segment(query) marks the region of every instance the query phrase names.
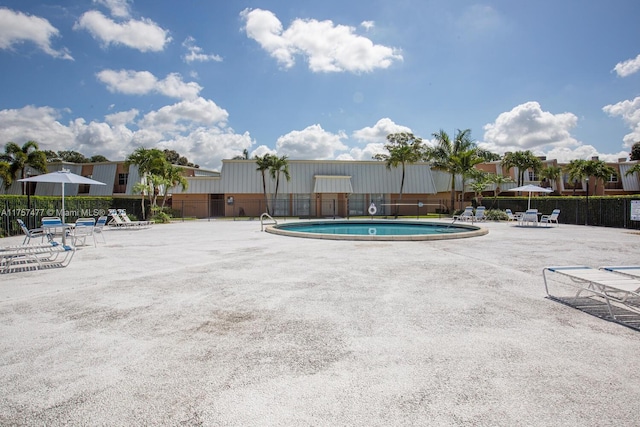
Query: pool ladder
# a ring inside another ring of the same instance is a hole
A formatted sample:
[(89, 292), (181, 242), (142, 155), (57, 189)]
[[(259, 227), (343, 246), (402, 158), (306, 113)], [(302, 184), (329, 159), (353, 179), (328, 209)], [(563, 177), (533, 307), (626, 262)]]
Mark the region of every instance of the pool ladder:
[(277, 225), (278, 223), (276, 222), (278, 221), (273, 218), (267, 213), (263, 213), (260, 217), (261, 227), (261, 231), (264, 231), (264, 221), (265, 217), (269, 219), (271, 222), (268, 224), (273, 224)]

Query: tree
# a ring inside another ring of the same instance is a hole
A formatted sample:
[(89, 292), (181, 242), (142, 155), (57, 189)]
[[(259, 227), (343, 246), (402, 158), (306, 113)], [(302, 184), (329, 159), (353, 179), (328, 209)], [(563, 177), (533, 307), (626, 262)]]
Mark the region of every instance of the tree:
[(101, 155), (93, 155), (89, 160), (90, 164), (91, 163), (108, 162), (109, 161), (105, 156)]
[(260, 172), (262, 177), (263, 191), (264, 196), (265, 200), (266, 210), (267, 214), (270, 214), (269, 204), (266, 187), (266, 172), (269, 171), (271, 164), (271, 158), (274, 156), (270, 154), (266, 154), (262, 156), (256, 156), (255, 159), (257, 166), (256, 170)]
[(247, 149), (243, 149), (242, 155), (237, 155), (233, 157), (233, 160), (248, 160), (249, 158), (249, 153)]
[[(27, 165), (43, 173), (47, 171), (47, 162), (45, 153), (39, 150), (38, 142), (33, 141), (28, 141), (21, 147), (15, 143), (11, 142), (7, 143), (4, 154), (0, 157), (0, 159), (9, 163), (9, 173), (13, 181), (16, 180), (20, 174), (20, 179), (24, 179)], [(25, 186), (23, 182), (22, 190), (22, 194), (25, 195)]]
[[(464, 199), (465, 185), (467, 178), (473, 178), (477, 179), (480, 181), (484, 181), (484, 173), (475, 168), (476, 165), (481, 163), (485, 160), (478, 156), (477, 149), (471, 148), (454, 156), (454, 161), (458, 166), (458, 171), (462, 178), (462, 189), (463, 199)], [(474, 191), (474, 197), (477, 197), (477, 192)], [(483, 182), (485, 188), (487, 184)]]
[(612, 167), (608, 165), (602, 160), (591, 160), (590, 163), (591, 163), (589, 171), (594, 178), (596, 178), (595, 184), (594, 193), (598, 193), (597, 192), (598, 181), (602, 181), (603, 186), (610, 180), (612, 176), (617, 176), (617, 171)]
[(10, 187), (13, 181), (13, 179), (10, 173), (10, 165), (8, 162), (4, 161), (0, 161), (0, 179), (2, 179), (5, 191)]
[(540, 170), (540, 175), (543, 179), (547, 179), (553, 183), (556, 187), (554, 190), (559, 192), (559, 188), (558, 184), (560, 179), (562, 175), (562, 168), (558, 166), (549, 166), (547, 167), (543, 167), (541, 171)]
[(517, 168), (518, 172), (517, 181), (517, 185), (521, 187), (524, 183), (524, 174), (531, 168), (536, 175), (542, 168), (542, 161), (527, 149), (526, 151), (521, 151), (506, 153), (502, 161), (502, 165), (508, 169)]
[(480, 156), (482, 152), (478, 151), (476, 145), (472, 140), (470, 134), (470, 129), (464, 130), (457, 130), (453, 142), (447, 133), (442, 130), (432, 135), (436, 141), (436, 146), (427, 148), (425, 153), (425, 157), (428, 161), (432, 161), (432, 165), (434, 169), (448, 172), (451, 176), (451, 203), (450, 210), (454, 210), (456, 186), (455, 187), (456, 175), (461, 174), (460, 154), (466, 151), (473, 150)]
[(494, 174), (488, 174), (486, 178), (488, 183), (495, 185), (492, 203), (491, 208), (493, 208), (497, 200), (497, 196), (501, 191), (501, 186), (505, 183), (514, 182), (511, 178), (507, 176)]
[(289, 164), (286, 155), (281, 157), (277, 157), (276, 155), (272, 155), (269, 170), (272, 179), (276, 180), (274, 196), (273, 208), (274, 214), (276, 210), (277, 197), (279, 186), (281, 172), (283, 174), (287, 181), (290, 181)]
[(82, 154), (76, 151), (70, 150), (62, 150), (57, 152), (59, 159), (66, 162), (73, 163), (88, 163), (89, 159)]
[(586, 207), (585, 225), (588, 225), (589, 211), (588, 196), (589, 198), (589, 177), (596, 177), (595, 189), (597, 189), (597, 182), (600, 180), (604, 180), (617, 172), (601, 160), (573, 160), (567, 165), (565, 169), (568, 174), (569, 180), (575, 183), (577, 182), (586, 181), (586, 191), (585, 195)]
[[(401, 201), (403, 192), (406, 170), (406, 165), (418, 162), (424, 155), (424, 150), (421, 139), (416, 137), (411, 133), (396, 133), (387, 135), (388, 144), (383, 147), (388, 151), (388, 154), (376, 154), (373, 158), (377, 160), (381, 160), (385, 161), (387, 169), (395, 168), (401, 165), (402, 169), (402, 173), (399, 194), (399, 201)], [(399, 206), (397, 203), (395, 213), (395, 218), (397, 218), (399, 213)]]
[[(155, 206), (155, 201), (159, 192), (159, 187), (162, 183), (161, 179), (163, 171), (167, 162), (164, 153), (158, 149), (147, 149), (143, 147), (139, 147), (125, 159), (125, 166), (137, 165), (142, 185), (133, 187), (137, 188), (141, 195), (141, 205), (143, 218), (146, 219), (145, 205), (144, 207), (145, 196), (149, 196), (149, 201), (152, 206)], [(159, 175), (160, 179), (157, 178)]]
[(640, 160), (640, 142), (637, 142), (632, 145), (630, 156), (630, 160), (634, 161), (639, 160)]
[(163, 174), (165, 189), (161, 207), (164, 208), (168, 197), (169, 189), (180, 185), (183, 191), (188, 188), (188, 182), (186, 178), (182, 175), (183, 168), (169, 164), (167, 164), (163, 170)]
[(640, 175), (640, 163), (638, 163), (634, 165), (634, 166), (627, 170), (627, 172), (625, 173), (625, 177), (626, 176), (636, 173)]

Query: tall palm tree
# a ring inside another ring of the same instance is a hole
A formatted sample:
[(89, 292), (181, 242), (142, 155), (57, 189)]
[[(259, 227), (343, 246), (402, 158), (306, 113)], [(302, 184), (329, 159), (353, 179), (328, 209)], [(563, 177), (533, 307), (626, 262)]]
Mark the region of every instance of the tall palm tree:
[(617, 175), (617, 171), (612, 167), (608, 165), (602, 160), (591, 160), (591, 167), (590, 171), (592, 177), (596, 178), (594, 191), (597, 195), (597, 190), (598, 182), (602, 181), (603, 186), (609, 181), (612, 176)]
[(272, 178), (276, 180), (273, 205), (274, 214), (276, 210), (278, 188), (279, 190), (280, 174), (284, 175), (285, 178), (288, 182), (291, 179), (289, 169), (289, 164), (286, 155), (278, 157), (274, 154), (271, 158), (271, 162), (269, 167), (269, 171)]
[(8, 162), (4, 161), (0, 161), (0, 178), (3, 182), (3, 186), (5, 191), (10, 187), (13, 181), (13, 178), (10, 173), (10, 165)]
[(265, 200), (266, 210), (267, 214), (271, 214), (269, 207), (269, 202), (266, 187), (266, 172), (270, 170), (273, 155), (269, 154), (265, 154), (262, 156), (255, 156), (255, 160), (257, 165), (257, 169), (256, 170), (260, 172), (262, 178), (263, 192)]
[[(388, 151), (388, 154), (376, 154), (373, 158), (377, 160), (381, 160), (385, 161), (387, 169), (395, 168), (401, 165), (402, 169), (402, 173), (399, 194), (399, 201), (401, 201), (403, 192), (407, 164), (411, 164), (419, 161), (424, 155), (424, 150), (421, 139), (416, 137), (410, 133), (396, 133), (387, 135), (388, 144), (383, 147)], [(396, 204), (395, 218), (397, 218), (399, 213), (399, 204)]]
[[(45, 152), (39, 150), (39, 146), (37, 142), (33, 141), (28, 141), (21, 147), (17, 144), (12, 142), (6, 143), (5, 152), (0, 159), (9, 163), (9, 173), (13, 180), (18, 179), (18, 174), (21, 179), (25, 179), (26, 167), (29, 166), (43, 173), (47, 171), (47, 161)], [(22, 194), (25, 195), (25, 186), (23, 182), (22, 190)]]
[(155, 206), (154, 202), (159, 192), (159, 187), (161, 180), (156, 177), (162, 176), (162, 172), (168, 162), (163, 151), (156, 149), (147, 149), (143, 147), (139, 147), (125, 159), (124, 166), (137, 165), (142, 185), (135, 187), (140, 190), (141, 198), (141, 206), (143, 218), (146, 219), (145, 203), (145, 196), (147, 196), (152, 207)]
[[(479, 157), (476, 149), (472, 148), (465, 151), (461, 152), (454, 156), (454, 161), (458, 166), (458, 171), (462, 178), (462, 193), (464, 198), (466, 180), (469, 178), (474, 178), (484, 182), (484, 173), (474, 168), (476, 165), (481, 163), (485, 160)], [(477, 194), (473, 195), (477, 197)]]
[(501, 186), (505, 183), (514, 182), (511, 178), (507, 176), (495, 174), (487, 174), (487, 182), (495, 185), (493, 193), (493, 198), (491, 208), (492, 209), (495, 205), (498, 195), (501, 191)]
[(518, 187), (524, 185), (524, 174), (531, 168), (536, 175), (542, 168), (542, 161), (529, 150), (525, 151), (520, 151), (507, 153), (503, 158), (502, 165), (508, 169), (517, 168), (518, 171), (517, 182)]
[(450, 210), (454, 210), (456, 188), (455, 183), (457, 174), (461, 173), (461, 168), (459, 162), (460, 158), (458, 156), (462, 153), (469, 150), (476, 149), (476, 147), (470, 136), (470, 129), (464, 130), (457, 130), (455, 137), (452, 141), (447, 133), (442, 130), (432, 135), (436, 141), (436, 146), (427, 148), (425, 154), (425, 158), (432, 163), (434, 169), (448, 172), (451, 176), (451, 201)]

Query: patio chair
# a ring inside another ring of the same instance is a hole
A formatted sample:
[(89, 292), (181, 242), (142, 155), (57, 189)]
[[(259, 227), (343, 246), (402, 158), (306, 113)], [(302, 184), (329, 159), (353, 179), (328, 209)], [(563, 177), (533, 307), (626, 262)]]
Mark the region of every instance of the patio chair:
[(519, 225), (525, 226), (526, 225), (538, 226), (538, 210), (536, 209), (529, 209), (520, 217), (519, 221)]
[(79, 246), (78, 243), (81, 239), (82, 243), (82, 246), (86, 245), (86, 241), (87, 237), (91, 237), (94, 241), (94, 246), (96, 246), (95, 239), (93, 235), (95, 224), (96, 222), (94, 218), (78, 218), (76, 221), (75, 226), (69, 235), (72, 237), (74, 246)]
[(97, 247), (97, 236), (100, 236), (102, 239), (102, 243), (106, 243), (106, 239), (104, 235), (104, 226), (106, 225), (108, 218), (107, 216), (100, 216), (96, 222), (93, 232), (94, 243)]
[(41, 228), (28, 229), (24, 222), (20, 219), (16, 219), (19, 224), (21, 229), (25, 235), (25, 237), (23, 241), (23, 244), (27, 244), (29, 243), (31, 238), (37, 237), (41, 237), (41, 241), (43, 239), (45, 235), (43, 229)]
[(467, 206), (463, 212), (459, 215), (454, 215), (453, 217), (454, 221), (459, 220), (457, 221), (462, 221), (473, 220), (474, 215), (473, 208), (472, 206)]
[(505, 212), (506, 213), (508, 217), (508, 221), (518, 221), (518, 216), (514, 215), (511, 209), (506, 209)]
[(549, 225), (553, 222), (555, 222), (559, 227), (558, 217), (560, 213), (560, 209), (554, 209), (550, 215), (542, 215), (539, 222), (548, 224)]
[(485, 206), (478, 206), (476, 209), (475, 214), (472, 219), (472, 221), (476, 221), (480, 222), (486, 220), (485, 211)]

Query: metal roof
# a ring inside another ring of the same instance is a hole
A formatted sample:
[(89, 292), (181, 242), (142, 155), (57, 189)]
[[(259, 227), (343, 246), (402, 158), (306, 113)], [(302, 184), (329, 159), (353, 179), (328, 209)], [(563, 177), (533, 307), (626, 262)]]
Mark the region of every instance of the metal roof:
[(313, 193), (345, 193), (350, 194), (354, 192), (351, 184), (351, 176), (330, 176), (316, 175), (314, 178), (315, 183)]

